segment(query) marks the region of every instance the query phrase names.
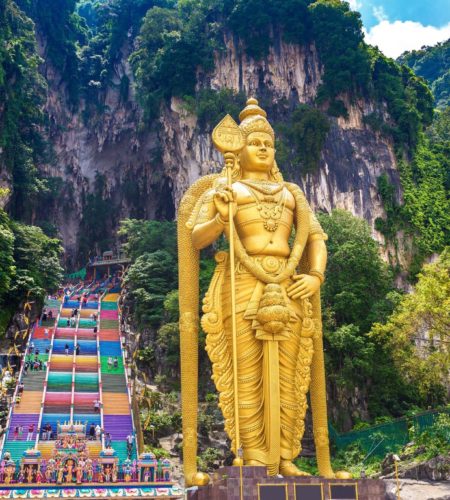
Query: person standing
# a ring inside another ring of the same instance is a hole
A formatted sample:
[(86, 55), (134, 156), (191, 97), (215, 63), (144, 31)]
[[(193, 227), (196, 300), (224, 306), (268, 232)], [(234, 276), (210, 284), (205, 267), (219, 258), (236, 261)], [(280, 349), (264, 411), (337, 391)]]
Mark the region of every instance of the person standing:
[(33, 423), (29, 425), (28, 430), (27, 441), (31, 441), (33, 438), (35, 424)]
[(97, 440), (99, 441), (101, 440), (101, 436), (102, 430), (99, 424), (97, 424), (97, 426), (95, 428), (95, 435)]
[(134, 434), (132, 433), (131, 433), (127, 435), (126, 440), (127, 444), (127, 448), (128, 458), (131, 459), (131, 457), (133, 449), (133, 445), (135, 438)]
[(69, 355), (69, 346), (66, 342), (65, 347), (65, 354), (68, 355)]
[(50, 329), (46, 328), (44, 330), (44, 336), (45, 340), (48, 340), (49, 336), (49, 330)]

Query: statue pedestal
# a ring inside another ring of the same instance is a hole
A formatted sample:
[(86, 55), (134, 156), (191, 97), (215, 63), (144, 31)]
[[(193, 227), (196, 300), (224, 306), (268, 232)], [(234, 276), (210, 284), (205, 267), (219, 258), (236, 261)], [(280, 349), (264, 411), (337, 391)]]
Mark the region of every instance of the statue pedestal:
[(242, 500), (282, 500), (385, 500), (386, 496), (385, 489), (385, 484), (382, 480), (368, 479), (353, 479), (349, 480), (329, 479), (314, 476), (285, 478), (267, 476), (265, 467), (242, 467), (242, 498), (240, 471), (239, 467), (222, 467), (213, 474), (211, 485), (187, 489), (187, 500)]

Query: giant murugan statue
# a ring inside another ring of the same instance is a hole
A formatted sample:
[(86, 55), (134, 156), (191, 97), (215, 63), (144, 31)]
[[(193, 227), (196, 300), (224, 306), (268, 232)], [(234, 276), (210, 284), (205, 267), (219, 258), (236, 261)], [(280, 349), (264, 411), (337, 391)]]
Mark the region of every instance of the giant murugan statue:
[(308, 390), (312, 407), (313, 427), (319, 472), (326, 477), (335, 477), (330, 463), (319, 289), (324, 280), (327, 255), (325, 242), (327, 238), (298, 186), (284, 181), (275, 161), (274, 132), (256, 99), (249, 99), (240, 116), (239, 127), (229, 115), (214, 129), (213, 138), (216, 147), (224, 154), (225, 166), (223, 173), (202, 177), (189, 188), (181, 202), (178, 215), (180, 331), (184, 471), (187, 485), (199, 485), (208, 483), (208, 476), (196, 470), (197, 441), (199, 292), (199, 250), (213, 243), (224, 233), (230, 243), (230, 252), (219, 251), (216, 256), (217, 266), (203, 303), (202, 327), (207, 334), (206, 348), (212, 364), (214, 382), (219, 393), (219, 402), (235, 456), (235, 465), (265, 466), (271, 475), (297, 476), (305, 474), (292, 463), (300, 451), (304, 430)]

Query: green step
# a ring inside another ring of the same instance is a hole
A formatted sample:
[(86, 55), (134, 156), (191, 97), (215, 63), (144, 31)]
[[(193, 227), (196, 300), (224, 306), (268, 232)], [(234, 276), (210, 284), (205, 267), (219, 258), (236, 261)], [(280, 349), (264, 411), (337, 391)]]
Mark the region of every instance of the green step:
[(75, 326), (68, 326), (67, 323), (67, 318), (60, 318), (57, 326), (61, 328), (75, 328)]
[(106, 372), (102, 371), (102, 387), (103, 393), (109, 392), (118, 393), (125, 393), (127, 390), (126, 384), (126, 380), (124, 374), (110, 374)]
[[(116, 452), (119, 459), (119, 463), (121, 463), (126, 459), (128, 458), (127, 449), (127, 445), (126, 441), (112, 441), (112, 447)], [(136, 448), (136, 443), (134, 443), (132, 455), (131, 460), (137, 459)]]
[(103, 329), (118, 329), (119, 325), (119, 324), (118, 320), (109, 320), (101, 319), (100, 324), (100, 328)]
[(49, 374), (47, 388), (49, 392), (60, 392), (71, 391), (72, 383), (72, 372), (50, 372)]
[(75, 392), (97, 392), (99, 388), (98, 379), (98, 375), (95, 373), (77, 373), (75, 377)]
[(32, 371), (28, 370), (28, 374), (23, 376), (24, 389), (27, 391), (42, 391), (45, 378), (46, 374), (46, 370), (36, 371)]
[(3, 456), (5, 452), (10, 452), (12, 460), (19, 461), (19, 463), (16, 462), (17, 470), (19, 465), (20, 465), (20, 461), (23, 455), (23, 452), (30, 448), (34, 448), (34, 443), (35, 443), (34, 439), (31, 441), (11, 441), (9, 440), (5, 442), (3, 449)]
[(87, 319), (83, 318), (79, 320), (79, 324), (78, 327), (81, 328), (94, 328), (97, 324), (97, 322), (91, 319)]
[(101, 304), (101, 309), (104, 310), (118, 310), (118, 307), (117, 302), (103, 301)]
[(109, 369), (107, 361), (108, 361), (108, 356), (100, 356), (101, 368), (101, 373), (110, 374), (112, 375), (123, 374), (124, 372), (123, 360), (122, 357), (118, 357), (118, 368), (113, 368)]
[(41, 322), (41, 326), (44, 327), (51, 327), (55, 324), (56, 320), (56, 318), (51, 318), (53, 319), (48, 319), (44, 321), (43, 319)]
[[(49, 354), (48, 354), (44, 352), (42, 354), (42, 352), (38, 355), (38, 359), (42, 360), (42, 362), (47, 361), (48, 361)], [(27, 355), (26, 360), (27, 361), (29, 361), (34, 362), (35, 358), (35, 354), (34, 353), (31, 355)]]

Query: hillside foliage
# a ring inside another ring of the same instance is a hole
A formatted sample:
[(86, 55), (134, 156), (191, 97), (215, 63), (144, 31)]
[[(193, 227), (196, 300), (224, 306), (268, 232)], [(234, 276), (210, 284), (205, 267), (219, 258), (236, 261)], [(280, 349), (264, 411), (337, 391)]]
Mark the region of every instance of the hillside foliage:
[(436, 107), (440, 109), (444, 109), (450, 105), (450, 39), (430, 47), (423, 47), (422, 49), (404, 53), (398, 58), (398, 62), (408, 66), (418, 75), (424, 78), (429, 84), (435, 98)]
[(382, 324), (377, 322), (373, 326), (369, 335), (371, 339), (385, 345), (391, 353), (395, 369), (412, 386), (416, 387), (420, 394), (431, 405), (441, 402), (444, 395), (443, 388), (449, 384), (450, 352), (450, 248), (447, 248), (436, 262), (426, 265), (418, 276), (418, 280), (413, 293), (405, 295), (400, 301), (386, 323)]
[(61, 283), (63, 269), (60, 264), (60, 259), (62, 248), (59, 240), (46, 236), (41, 229), (35, 226), (29, 226), (11, 219), (4, 210), (0, 209), (0, 335), (4, 334), (5, 329), (18, 306), (27, 298), (38, 302), (42, 304), (46, 293), (55, 291)]

